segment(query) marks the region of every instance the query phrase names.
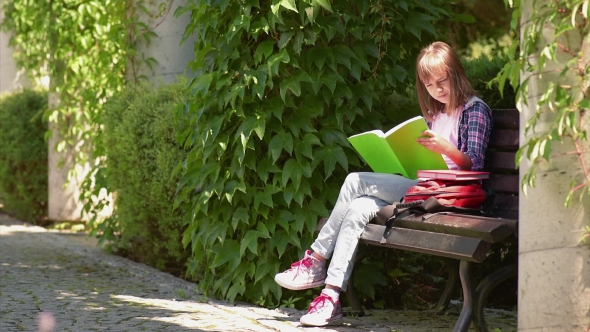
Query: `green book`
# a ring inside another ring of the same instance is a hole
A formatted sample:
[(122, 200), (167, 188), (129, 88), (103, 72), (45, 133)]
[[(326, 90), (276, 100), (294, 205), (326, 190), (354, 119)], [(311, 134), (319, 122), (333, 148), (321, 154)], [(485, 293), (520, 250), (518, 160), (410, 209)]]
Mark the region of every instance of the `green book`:
[(442, 155), (427, 149), (415, 141), (428, 127), (422, 116), (416, 116), (401, 123), (385, 133), (380, 130), (374, 130), (351, 136), (347, 139), (374, 172), (383, 173), (400, 174), (405, 177), (411, 179), (417, 179), (417, 170), (444, 170), (448, 169)]

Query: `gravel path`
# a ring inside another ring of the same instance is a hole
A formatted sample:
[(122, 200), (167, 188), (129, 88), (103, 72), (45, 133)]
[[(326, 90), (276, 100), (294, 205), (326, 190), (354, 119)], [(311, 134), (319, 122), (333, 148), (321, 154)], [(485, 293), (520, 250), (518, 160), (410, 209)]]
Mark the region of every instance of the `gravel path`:
[[(456, 314), (441, 315), (425, 312), (376, 310), (361, 318), (345, 318), (342, 323), (326, 328), (303, 328), (297, 323), (303, 311), (283, 309), (270, 310), (247, 304), (232, 305), (226, 302), (205, 298), (197, 289), (196, 285), (141, 264), (104, 252), (79, 235), (53, 232), (15, 220), (0, 213), (0, 332), (19, 331), (195, 331), (316, 331), (441, 332), (451, 331), (457, 318)], [(516, 316), (514, 312), (494, 310), (487, 313), (487, 320), (491, 331), (500, 327), (503, 332), (516, 331)]]

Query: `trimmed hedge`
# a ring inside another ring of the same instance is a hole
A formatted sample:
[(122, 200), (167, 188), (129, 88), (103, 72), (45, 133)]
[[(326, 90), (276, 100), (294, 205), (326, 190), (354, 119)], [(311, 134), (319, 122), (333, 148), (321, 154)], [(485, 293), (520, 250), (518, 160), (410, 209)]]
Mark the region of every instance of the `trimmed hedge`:
[(178, 275), (184, 271), (182, 267), (188, 255), (181, 242), (181, 234), (184, 229), (181, 210), (173, 210), (173, 203), (178, 177), (172, 175), (174, 169), (187, 155), (175, 141), (180, 122), (174, 117), (174, 106), (185, 101), (185, 83), (179, 83), (155, 88), (146, 84), (135, 87), (129, 87), (108, 101), (105, 107), (104, 118), (104, 145), (108, 164), (105, 172), (108, 191), (115, 193), (114, 214), (109, 222), (115, 227), (112, 234), (118, 234), (112, 244), (114, 249), (128, 257)]
[(48, 188), (48, 147), (44, 137), (47, 130), (47, 125), (42, 116), (48, 105), (48, 96), (46, 91), (26, 90), (0, 96), (0, 201), (4, 206), (4, 211), (23, 221), (39, 224), (46, 220), (47, 214)]

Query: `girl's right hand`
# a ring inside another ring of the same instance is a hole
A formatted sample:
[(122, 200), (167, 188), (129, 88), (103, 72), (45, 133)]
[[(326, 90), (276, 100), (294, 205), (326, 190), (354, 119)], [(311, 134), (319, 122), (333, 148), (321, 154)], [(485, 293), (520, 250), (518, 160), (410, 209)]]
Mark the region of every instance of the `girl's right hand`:
[(450, 151), (456, 148), (449, 142), (445, 139), (439, 136), (431, 130), (427, 130), (422, 133), (422, 137), (416, 138), (417, 142), (426, 148), (437, 153), (442, 154), (448, 155)]

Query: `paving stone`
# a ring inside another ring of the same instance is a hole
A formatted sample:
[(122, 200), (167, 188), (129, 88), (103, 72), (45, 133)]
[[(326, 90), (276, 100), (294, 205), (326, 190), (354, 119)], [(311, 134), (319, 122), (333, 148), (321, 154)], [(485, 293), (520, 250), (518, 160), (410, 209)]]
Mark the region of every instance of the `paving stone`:
[[(241, 303), (236, 305), (202, 296), (195, 284), (132, 261), (107, 253), (77, 237), (50, 231), (18, 221), (0, 213), (0, 331), (41, 331), (44, 323), (54, 322), (54, 331), (238, 331), (286, 331), (315, 331), (436, 332), (451, 331), (458, 315), (443, 315), (426, 312), (381, 310), (368, 311), (365, 317), (347, 317), (336, 325), (323, 328), (303, 328), (298, 322), (304, 311), (292, 309), (281, 309), (271, 310)], [(493, 310), (486, 313), (490, 329), (501, 328), (503, 332), (516, 331), (516, 312)]]

